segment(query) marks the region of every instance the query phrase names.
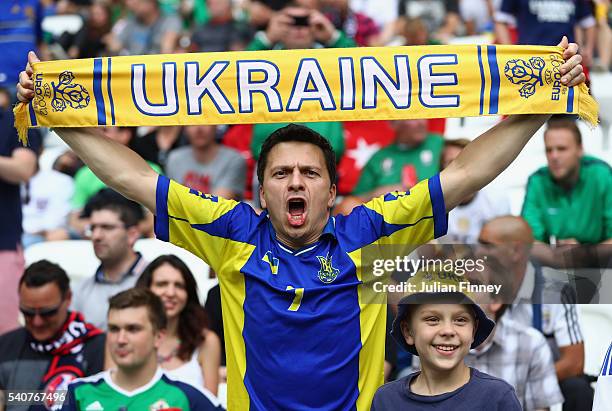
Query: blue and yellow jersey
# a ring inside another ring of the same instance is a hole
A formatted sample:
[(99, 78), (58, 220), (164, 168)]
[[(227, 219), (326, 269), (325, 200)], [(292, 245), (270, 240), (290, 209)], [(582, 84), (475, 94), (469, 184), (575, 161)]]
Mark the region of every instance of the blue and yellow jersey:
[(439, 179), (438, 174), (405, 192), (387, 194), (358, 207), (348, 216), (330, 218), (318, 242), (297, 250), (290, 249), (277, 241), (274, 229), (266, 213), (257, 215), (249, 205), (202, 193), (160, 176), (157, 185), (157, 201), (156, 235), (160, 240), (169, 241), (198, 255), (216, 271), (220, 281), (227, 360), (229, 410), (369, 410), (374, 393), (383, 382), (383, 375), (386, 311), (386, 304), (365, 304), (359, 296), (365, 291), (361, 276), (361, 253), (364, 247), (373, 244), (421, 244), (446, 233), (446, 212)]

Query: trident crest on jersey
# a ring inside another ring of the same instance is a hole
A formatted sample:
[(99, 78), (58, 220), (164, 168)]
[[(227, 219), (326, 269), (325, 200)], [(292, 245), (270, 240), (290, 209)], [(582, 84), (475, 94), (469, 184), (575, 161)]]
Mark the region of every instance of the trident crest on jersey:
[(321, 266), (318, 273), (318, 277), (323, 283), (328, 284), (334, 281), (337, 277), (340, 271), (332, 266), (332, 258), (328, 254), (326, 257), (318, 256), (317, 257)]

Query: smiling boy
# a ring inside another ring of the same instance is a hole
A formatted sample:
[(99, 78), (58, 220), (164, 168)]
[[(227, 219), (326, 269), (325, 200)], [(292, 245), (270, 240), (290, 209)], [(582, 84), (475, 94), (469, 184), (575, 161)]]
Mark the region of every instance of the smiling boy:
[[(371, 409), (373, 411), (406, 409), (417, 410), (430, 410), (439, 409), (459, 411), (499, 410), (510, 411), (522, 409), (512, 386), (502, 380), (466, 366), (464, 360), (470, 349), (478, 346), (486, 340), (494, 327), (494, 323), (468, 295), (458, 292), (415, 292), (402, 298), (399, 303), (398, 312), (392, 327), (391, 335), (402, 348), (420, 358), (421, 370), (383, 386), (375, 394)], [(422, 283), (438, 284), (438, 290), (444, 285), (454, 285), (459, 290), (460, 277), (446, 275), (418, 273), (408, 281), (415, 284)]]

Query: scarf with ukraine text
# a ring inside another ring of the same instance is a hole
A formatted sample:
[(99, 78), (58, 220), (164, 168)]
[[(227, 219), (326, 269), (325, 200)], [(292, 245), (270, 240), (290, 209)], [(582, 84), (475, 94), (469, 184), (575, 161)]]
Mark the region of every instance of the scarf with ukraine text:
[(41, 62), (33, 64), (35, 96), (30, 105), (20, 104), (15, 108), (16, 126), (22, 139), (27, 137), (27, 127), (60, 127), (221, 124), (371, 120), (546, 113), (574, 113), (593, 124), (597, 122), (597, 105), (584, 84), (571, 88), (561, 85), (559, 68), (563, 61), (560, 47), (534, 46), (445, 45), (378, 48), (329, 49), (124, 56), (78, 60)]

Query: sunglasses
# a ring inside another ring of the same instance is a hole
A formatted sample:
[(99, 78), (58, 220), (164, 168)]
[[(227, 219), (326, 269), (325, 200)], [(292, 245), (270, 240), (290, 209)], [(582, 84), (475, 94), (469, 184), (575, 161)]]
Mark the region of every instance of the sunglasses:
[(37, 315), (43, 318), (48, 318), (53, 316), (57, 314), (63, 304), (63, 300), (60, 304), (55, 307), (50, 308), (34, 309), (27, 308), (23, 307), (19, 307), (20, 312), (26, 317), (31, 318), (35, 317)]

